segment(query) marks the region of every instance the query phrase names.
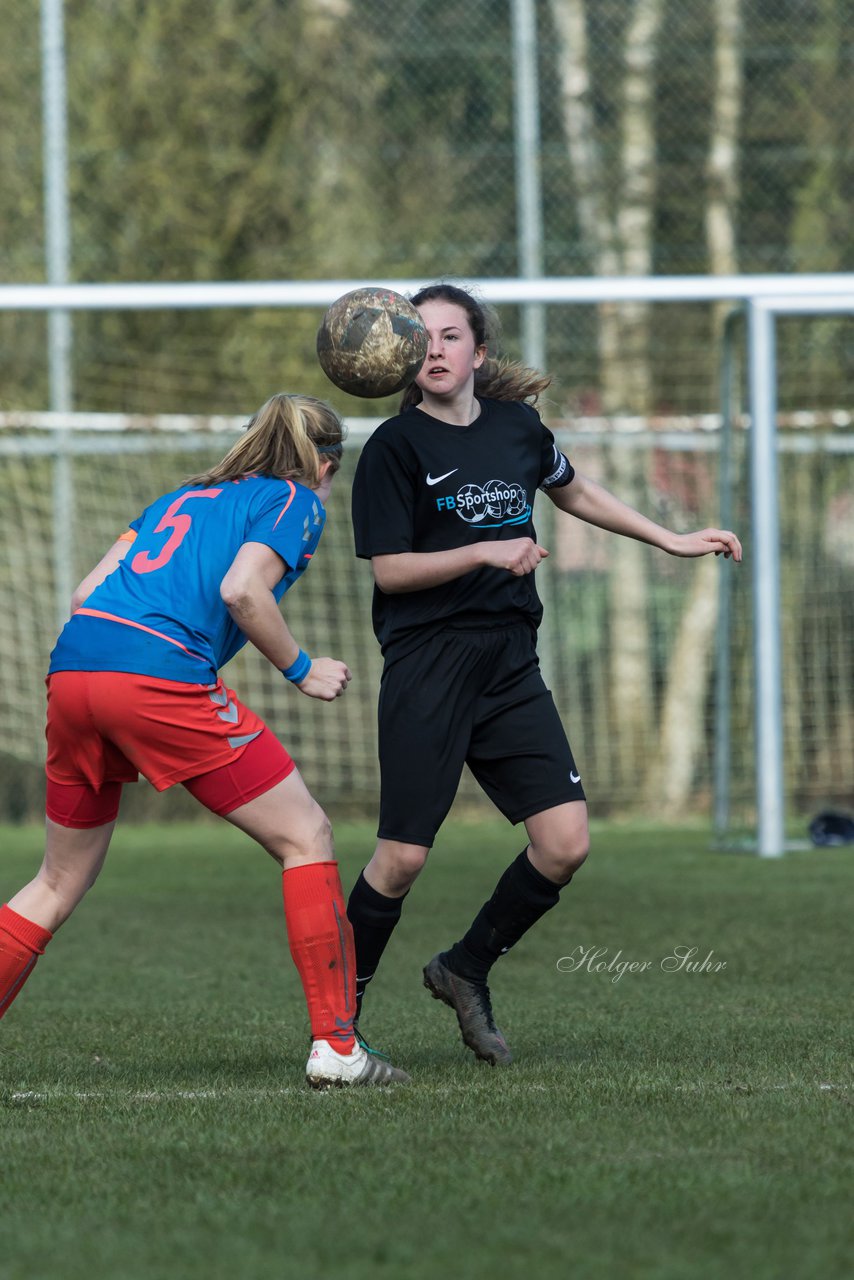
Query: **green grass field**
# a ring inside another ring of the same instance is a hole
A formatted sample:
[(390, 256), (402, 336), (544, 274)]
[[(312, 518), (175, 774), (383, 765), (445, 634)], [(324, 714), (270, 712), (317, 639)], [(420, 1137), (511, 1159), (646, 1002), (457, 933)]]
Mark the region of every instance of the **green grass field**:
[[(850, 926), (854, 851), (810, 851), (774, 862), (710, 852), (705, 833), (599, 828), (589, 862), (556, 908), (493, 972), (494, 1007), (518, 1060), (504, 1072), (476, 1063), (458, 1041), (454, 1016), (421, 987), (421, 965), (462, 930), (522, 841), (504, 824), (448, 827), (413, 893), (365, 1008), (364, 1030), (414, 1076), (410, 1089), (313, 1094), (301, 1083), (308, 1036), (299, 985), (287, 951), (277, 868), (230, 827), (205, 824), (120, 829), (99, 884), (53, 943), (0, 1029), (3, 1169), (0, 1262), (2, 1280), (327, 1277), (431, 1279), (445, 1276), (593, 1280), (833, 1280), (854, 1274)], [(3, 901), (35, 870), (42, 846), (38, 830), (4, 828)], [(338, 847), (346, 889), (372, 849), (369, 828), (338, 826)], [(695, 948), (702, 971), (661, 967), (678, 947)]]

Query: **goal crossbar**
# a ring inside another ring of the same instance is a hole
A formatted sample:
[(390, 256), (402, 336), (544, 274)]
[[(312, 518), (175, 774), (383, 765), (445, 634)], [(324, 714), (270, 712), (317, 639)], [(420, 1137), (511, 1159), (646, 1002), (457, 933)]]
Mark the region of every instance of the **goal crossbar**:
[[(848, 297), (854, 296), (854, 274), (827, 273), (798, 276), (769, 274), (731, 276), (611, 277), (555, 277), (538, 279), (486, 278), (475, 281), (479, 292), (487, 301), (498, 304), (637, 302), (699, 302)], [(292, 281), (51, 284), (35, 283), (0, 286), (0, 310), (117, 310), (288, 307), (326, 307), (343, 294), (366, 285), (365, 280)], [(406, 279), (372, 280), (368, 283), (410, 295), (426, 282)]]

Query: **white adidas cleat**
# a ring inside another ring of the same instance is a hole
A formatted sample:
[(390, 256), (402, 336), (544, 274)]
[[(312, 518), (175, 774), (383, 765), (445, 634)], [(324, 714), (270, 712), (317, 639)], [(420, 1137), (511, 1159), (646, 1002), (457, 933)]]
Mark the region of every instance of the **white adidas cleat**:
[(317, 1089), (345, 1086), (408, 1084), (411, 1078), (403, 1071), (395, 1067), (383, 1057), (374, 1054), (364, 1048), (357, 1042), (350, 1054), (340, 1054), (325, 1040), (317, 1040), (313, 1042), (306, 1068), (306, 1080), (310, 1087)]

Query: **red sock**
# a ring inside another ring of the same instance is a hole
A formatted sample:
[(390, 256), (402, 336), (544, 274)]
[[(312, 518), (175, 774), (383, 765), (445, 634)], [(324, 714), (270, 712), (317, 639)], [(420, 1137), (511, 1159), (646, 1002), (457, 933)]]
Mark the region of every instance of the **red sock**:
[(15, 912), (6, 904), (0, 907), (0, 1018), (4, 1015), (34, 968), (37, 959), (53, 936), (50, 932)]
[(355, 1045), (353, 1022), (355, 1011), (355, 953), (352, 930), (347, 914), (336, 861), (328, 861), (289, 868), (283, 872), (283, 899), (290, 951), (300, 975), (308, 1008), (312, 1038), (327, 1040), (338, 1052), (349, 1053)]

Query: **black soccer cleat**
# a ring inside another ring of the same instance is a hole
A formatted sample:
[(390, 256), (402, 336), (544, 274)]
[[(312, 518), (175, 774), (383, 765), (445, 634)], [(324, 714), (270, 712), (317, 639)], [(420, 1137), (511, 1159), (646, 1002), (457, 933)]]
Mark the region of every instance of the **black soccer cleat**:
[(457, 976), (446, 965), (447, 953), (440, 953), (433, 958), (423, 970), (424, 985), (435, 997), (455, 1010), (464, 1042), (478, 1058), (495, 1066), (509, 1065), (512, 1061), (512, 1055), (502, 1034), (495, 1024), (491, 1007), (489, 989), (485, 983), (477, 983)]

